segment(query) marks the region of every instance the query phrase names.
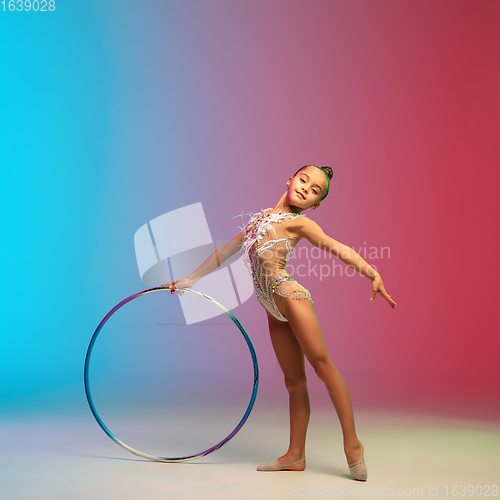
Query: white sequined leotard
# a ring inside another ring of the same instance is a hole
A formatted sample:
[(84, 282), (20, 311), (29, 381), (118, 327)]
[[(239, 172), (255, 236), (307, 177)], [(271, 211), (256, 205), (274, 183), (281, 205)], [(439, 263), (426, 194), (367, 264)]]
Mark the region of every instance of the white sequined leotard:
[(270, 208), (253, 215), (242, 231), (242, 245), (240, 251), (252, 279), (259, 302), (278, 320), (284, 322), (288, 321), (277, 307), (274, 295), (296, 299), (308, 299), (313, 302), (309, 291), (288, 275), (286, 266), (291, 252), (299, 240), (292, 235), (287, 235), (287, 223), (294, 219), (305, 215), (290, 213), (267, 213), (274, 209)]

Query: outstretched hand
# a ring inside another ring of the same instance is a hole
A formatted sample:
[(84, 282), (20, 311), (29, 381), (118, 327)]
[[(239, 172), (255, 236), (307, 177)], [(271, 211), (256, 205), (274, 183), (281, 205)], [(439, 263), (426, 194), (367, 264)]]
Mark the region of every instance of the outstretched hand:
[[(194, 280), (190, 280), (186, 278), (181, 278), (183, 279), (178, 279), (159, 285), (162, 287), (170, 288), (171, 290), (171, 294), (175, 294), (175, 290), (178, 288), (190, 288), (197, 282)], [(184, 293), (184, 290), (177, 290), (177, 292), (181, 297)]]
[(377, 274), (375, 278), (372, 282), (372, 292), (370, 300), (374, 300), (379, 292), (387, 301), (391, 306), (392, 308), (396, 308), (396, 303), (386, 291), (380, 274)]

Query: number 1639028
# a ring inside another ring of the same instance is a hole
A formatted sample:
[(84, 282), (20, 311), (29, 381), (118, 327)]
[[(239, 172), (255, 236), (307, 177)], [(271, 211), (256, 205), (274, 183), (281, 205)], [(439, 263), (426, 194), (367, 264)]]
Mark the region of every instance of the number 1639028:
[(55, 0), (0, 0), (0, 10), (4, 12), (12, 12), (16, 11), (19, 12), (23, 11), (26, 12), (30, 11), (39, 12), (50, 12), (55, 11)]

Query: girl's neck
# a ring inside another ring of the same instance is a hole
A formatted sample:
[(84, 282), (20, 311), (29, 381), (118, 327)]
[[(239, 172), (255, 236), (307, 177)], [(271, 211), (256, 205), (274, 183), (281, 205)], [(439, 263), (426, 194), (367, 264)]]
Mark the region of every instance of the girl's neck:
[(280, 199), (276, 205), (269, 213), (275, 213), (280, 214), (287, 213), (300, 214), (300, 210), (297, 210), (297, 207), (293, 207), (285, 203), (286, 196), (287, 192), (285, 192)]

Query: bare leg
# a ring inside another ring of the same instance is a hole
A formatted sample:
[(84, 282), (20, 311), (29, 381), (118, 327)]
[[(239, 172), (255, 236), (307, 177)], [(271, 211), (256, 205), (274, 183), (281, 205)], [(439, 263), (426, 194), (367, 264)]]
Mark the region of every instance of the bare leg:
[(282, 301), (283, 312), (294, 335), (303, 352), (318, 376), (325, 384), (340, 421), (343, 434), (344, 449), (348, 464), (361, 460), (361, 444), (356, 434), (352, 403), (347, 385), (329, 357), (326, 344), (315, 314), (312, 302), (307, 299), (299, 300), (288, 298)]
[[(305, 443), (310, 414), (310, 407), (306, 381), (304, 362), (304, 354), (288, 323), (279, 321), (267, 312), (272, 344), (279, 363), (284, 374), (286, 387), (289, 393), (290, 435), (290, 444), (287, 453), (279, 458), (279, 462), (283, 465), (295, 462), (305, 457)], [(304, 470), (306, 462), (302, 462), (289, 468), (293, 470)]]

